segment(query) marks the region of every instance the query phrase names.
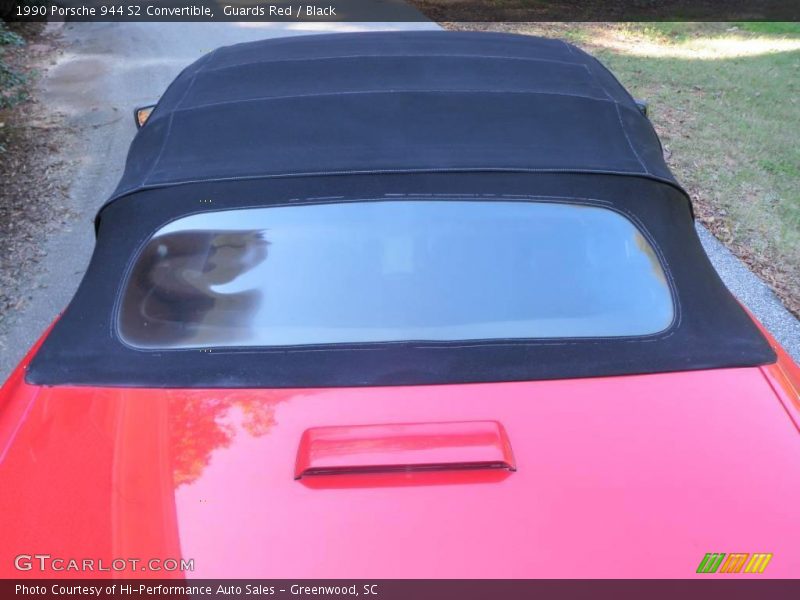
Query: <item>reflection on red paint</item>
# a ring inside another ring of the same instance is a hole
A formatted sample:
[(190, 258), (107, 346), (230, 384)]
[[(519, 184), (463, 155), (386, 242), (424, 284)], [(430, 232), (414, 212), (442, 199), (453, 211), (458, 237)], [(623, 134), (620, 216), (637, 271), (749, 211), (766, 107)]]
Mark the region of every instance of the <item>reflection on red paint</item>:
[(190, 391), (166, 391), (169, 400), (170, 444), (172, 449), (174, 482), (176, 486), (191, 483), (201, 476), (203, 469), (207, 466), (213, 451), (228, 447), (235, 433), (235, 426), (232, 420), (232, 411), (237, 413), (240, 427), (251, 436), (265, 435), (275, 423), (274, 410), (275, 403), (280, 402), (283, 396), (280, 392), (261, 394), (257, 397), (250, 391), (223, 391), (218, 392), (210, 391), (198, 394)]

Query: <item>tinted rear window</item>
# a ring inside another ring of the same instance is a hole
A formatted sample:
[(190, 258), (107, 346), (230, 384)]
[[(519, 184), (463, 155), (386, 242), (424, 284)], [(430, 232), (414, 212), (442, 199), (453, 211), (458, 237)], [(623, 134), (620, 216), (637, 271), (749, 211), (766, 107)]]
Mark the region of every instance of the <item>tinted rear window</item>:
[(176, 220), (157, 231), (136, 260), (123, 292), (119, 318), (119, 334), (127, 344), (145, 349), (252, 346), (281, 346), (348, 343), (638, 336), (665, 330), (673, 320), (673, 303), (666, 276), (652, 247), (632, 223), (615, 211), (591, 206), (542, 202), (447, 200), (402, 200), (243, 209), (198, 214)]

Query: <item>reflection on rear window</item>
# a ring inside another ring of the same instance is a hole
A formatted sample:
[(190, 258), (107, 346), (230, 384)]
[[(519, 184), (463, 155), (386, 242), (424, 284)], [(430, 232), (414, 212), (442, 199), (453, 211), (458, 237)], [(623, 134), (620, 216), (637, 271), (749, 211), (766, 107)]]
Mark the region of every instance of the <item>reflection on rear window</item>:
[(450, 200), (401, 200), (229, 210), (189, 216), (170, 223), (155, 234), (136, 261), (123, 293), (118, 334), (130, 346), (154, 349), (419, 341), (626, 336), (650, 334), (665, 330), (673, 320), (673, 303), (664, 272), (650, 244), (626, 218), (608, 209), (560, 203)]

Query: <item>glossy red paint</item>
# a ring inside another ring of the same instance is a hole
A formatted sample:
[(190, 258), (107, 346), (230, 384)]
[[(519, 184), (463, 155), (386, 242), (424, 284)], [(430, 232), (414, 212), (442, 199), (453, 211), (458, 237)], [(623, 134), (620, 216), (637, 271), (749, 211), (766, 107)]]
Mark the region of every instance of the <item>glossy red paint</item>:
[(800, 432), (800, 368), (767, 330), (751, 315), (753, 319), (776, 352), (777, 359), (775, 363), (761, 367), (762, 371)]
[[(181, 556), (195, 560), (190, 577), (455, 577), (691, 577), (706, 551), (768, 551), (775, 555), (763, 577), (798, 575), (800, 513), (791, 499), (800, 497), (800, 435), (759, 367), (596, 379), (445, 386), (275, 390), (159, 390), (28, 386), (19, 369), (0, 393), (0, 446), (6, 450), (0, 467), (0, 576), (39, 576), (37, 571), (18, 572), (12, 559), (21, 553), (93, 558)], [(502, 422), (513, 445), (518, 471), (478, 470), (322, 475), (294, 480), (298, 444), (304, 432), (313, 427), (454, 421)], [(120, 572), (124, 575), (164, 577), (166, 572)], [(57, 576), (105, 575), (109, 573), (48, 572)]]
[(300, 443), (294, 477), (299, 479), (305, 476), (361, 473), (398, 472), (484, 468), (501, 468), (515, 471), (515, 464), (507, 434), (501, 424), (493, 421), (427, 423), (318, 427), (308, 429), (304, 432)]

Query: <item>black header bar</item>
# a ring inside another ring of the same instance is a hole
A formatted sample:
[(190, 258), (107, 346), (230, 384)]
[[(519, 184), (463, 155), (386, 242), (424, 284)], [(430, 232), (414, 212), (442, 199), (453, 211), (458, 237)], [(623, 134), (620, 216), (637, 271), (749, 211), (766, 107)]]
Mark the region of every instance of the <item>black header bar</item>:
[(7, 21), (50, 20), (85, 21), (272, 21), (276, 22), (373, 21), (406, 22), (433, 20), (438, 21), (509, 22), (541, 21), (800, 21), (800, 2), (796, 0), (230, 0), (0, 0), (0, 17)]

